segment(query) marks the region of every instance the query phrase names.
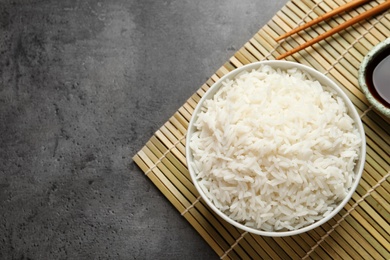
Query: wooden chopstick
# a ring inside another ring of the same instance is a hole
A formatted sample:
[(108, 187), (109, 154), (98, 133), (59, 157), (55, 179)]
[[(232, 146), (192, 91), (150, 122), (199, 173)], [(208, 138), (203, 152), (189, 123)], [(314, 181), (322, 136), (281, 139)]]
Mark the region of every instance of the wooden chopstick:
[(298, 27), (275, 39), (277, 41), (278, 41), (307, 28), (311, 26), (321, 22), (329, 18), (345, 11), (352, 8), (360, 5), (369, 1), (371, 0), (355, 0), (351, 2), (350, 2), (339, 7), (317, 18)]
[(349, 20), (344, 23), (339, 25), (336, 27), (305, 43), (283, 54), (276, 58), (278, 60), (282, 59), (297, 52), (318, 42), (344, 29), (360, 21), (375, 15), (386, 10), (390, 8), (390, 0), (386, 0), (386, 1), (363, 13)]

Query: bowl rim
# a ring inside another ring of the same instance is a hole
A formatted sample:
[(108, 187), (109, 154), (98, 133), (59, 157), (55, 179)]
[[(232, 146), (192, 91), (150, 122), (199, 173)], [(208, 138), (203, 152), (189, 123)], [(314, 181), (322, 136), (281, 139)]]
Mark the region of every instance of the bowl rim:
[(367, 68), (371, 61), (375, 59), (375, 57), (388, 48), (390, 48), (390, 38), (388, 38), (376, 45), (366, 54), (361, 63), (359, 67), (358, 74), (358, 82), (369, 103), (374, 107), (381, 113), (387, 117), (390, 118), (390, 107), (387, 107), (384, 105), (373, 96), (367, 85), (366, 80), (366, 74)]
[[(199, 101), (192, 114), (188, 127), (186, 135), (186, 145), (185, 149), (187, 166), (193, 183), (199, 193), (208, 206), (223, 219), (234, 226), (248, 232), (258, 235), (273, 237), (280, 237), (296, 235), (306, 232), (320, 226), (332, 218), (343, 208), (353, 195), (360, 181), (364, 167), (366, 154), (366, 140), (365, 133), (361, 119), (355, 107), (352, 102), (340, 87), (333, 81), (322, 73), (306, 65), (294, 62), (281, 60), (266, 60), (248, 64), (233, 70), (226, 74), (213, 84), (206, 92)], [(296, 68), (306, 72), (323, 85), (331, 87), (344, 101), (348, 109), (348, 113), (355, 122), (361, 137), (362, 142), (359, 155), (358, 160), (355, 166), (356, 177), (347, 195), (332, 212), (323, 218), (309, 225), (296, 230), (286, 231), (266, 231), (248, 227), (230, 218), (216, 207), (205, 194), (197, 182), (195, 172), (191, 164), (192, 159), (192, 153), (189, 145), (191, 137), (194, 131), (194, 123), (201, 108), (205, 100), (211, 98), (218, 90), (226, 79), (231, 78), (244, 71), (249, 71), (262, 65), (269, 65), (274, 68), (279, 68), (283, 70), (292, 68)]]

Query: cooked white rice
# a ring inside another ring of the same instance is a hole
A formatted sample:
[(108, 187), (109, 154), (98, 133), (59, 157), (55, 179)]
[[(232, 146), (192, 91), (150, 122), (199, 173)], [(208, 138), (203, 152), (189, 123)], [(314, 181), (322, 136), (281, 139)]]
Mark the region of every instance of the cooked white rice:
[(233, 80), (226, 80), (211, 100), (206, 100), (194, 124), (197, 129), (193, 135), (189, 144), (194, 158), (193, 167), (202, 190), (215, 206), (231, 218), (247, 226), (267, 231), (284, 230), (295, 230), (319, 220), (331, 212), (334, 208), (346, 195), (354, 180), (354, 169), (362, 139), (352, 118), (347, 113), (347, 108), (343, 100), (332, 90), (311, 79), (308, 75), (296, 69), (286, 71), (276, 70), (267, 65), (257, 70), (242, 73)]

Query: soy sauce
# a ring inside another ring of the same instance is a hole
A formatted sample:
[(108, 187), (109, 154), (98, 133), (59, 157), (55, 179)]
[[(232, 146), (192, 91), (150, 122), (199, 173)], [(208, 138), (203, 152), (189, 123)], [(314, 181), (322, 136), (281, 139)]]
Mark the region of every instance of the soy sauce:
[(382, 103), (386, 107), (390, 107), (390, 46), (379, 53), (375, 56), (373, 58), (369, 63), (366, 70), (366, 82), (369, 90), (375, 99)]

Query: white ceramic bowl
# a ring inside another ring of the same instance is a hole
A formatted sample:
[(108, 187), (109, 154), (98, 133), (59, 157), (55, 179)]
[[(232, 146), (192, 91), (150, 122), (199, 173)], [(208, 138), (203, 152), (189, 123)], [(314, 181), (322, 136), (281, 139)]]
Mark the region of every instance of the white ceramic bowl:
[(358, 161), (355, 167), (356, 178), (353, 183), (351, 188), (347, 195), (332, 212), (322, 219), (312, 224), (296, 230), (290, 231), (278, 231), (270, 232), (248, 227), (230, 218), (216, 207), (207, 197), (197, 182), (195, 172), (191, 165), (193, 158), (189, 145), (186, 146), (186, 157), (187, 163), (191, 177), (196, 188), (209, 207), (221, 217), (228, 222), (236, 227), (254, 234), (266, 236), (278, 237), (296, 235), (313, 229), (323, 224), (335, 216), (345, 205), (348, 202), (358, 186), (363, 170), (365, 161), (366, 149), (366, 142), (364, 130), (361, 120), (353, 104), (344, 92), (331, 80), (323, 74), (310, 67), (297, 63), (286, 61), (278, 61), (263, 61), (249, 64), (234, 70), (224, 76), (214, 84), (211, 87), (203, 96), (195, 109), (189, 124), (186, 139), (186, 143), (189, 144), (191, 136), (196, 130), (194, 126), (194, 122), (205, 100), (212, 98), (221, 86), (221, 83), (227, 79), (232, 79), (238, 74), (246, 70), (247, 71), (258, 68), (262, 65), (269, 65), (274, 68), (279, 68), (283, 70), (292, 68), (296, 68), (309, 74), (323, 85), (333, 88), (344, 101), (349, 110), (349, 114), (355, 122), (361, 136), (362, 142)]

